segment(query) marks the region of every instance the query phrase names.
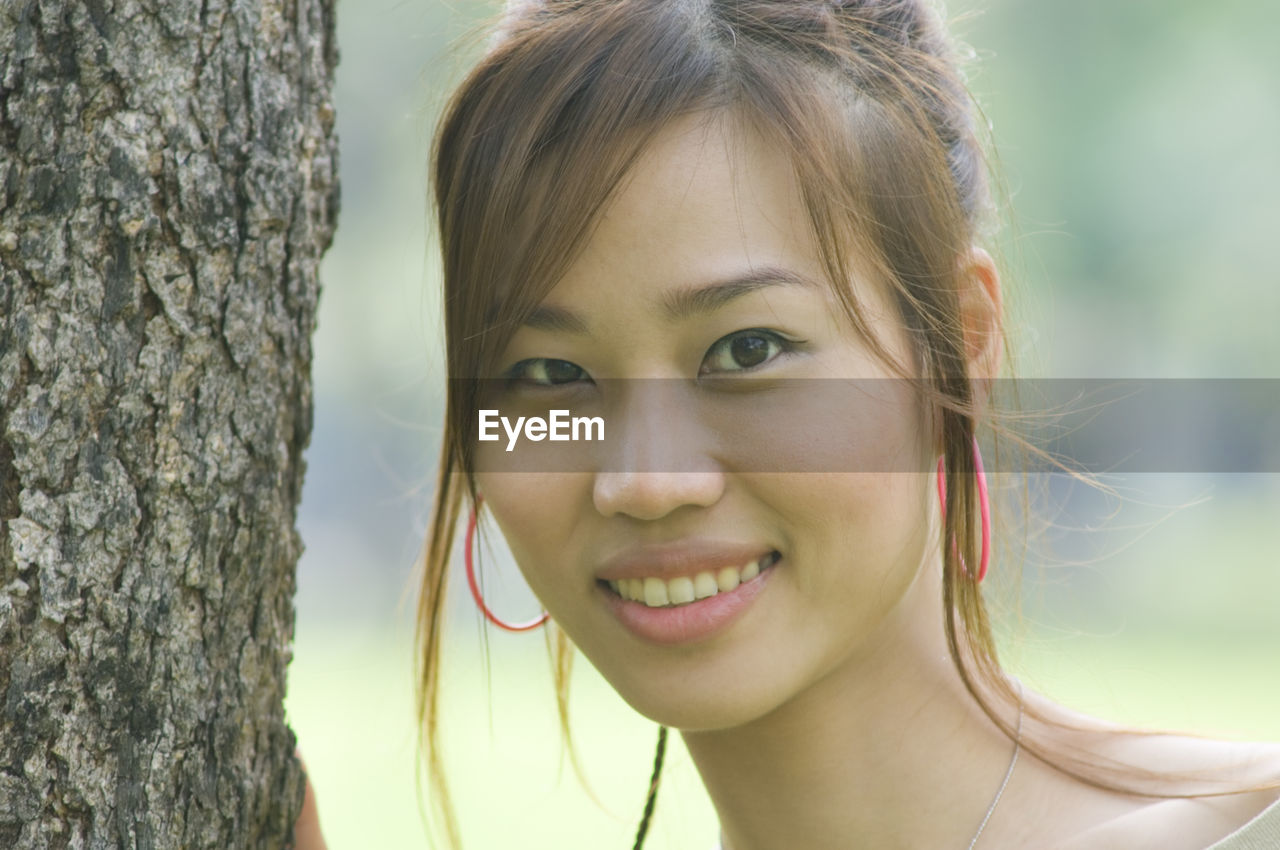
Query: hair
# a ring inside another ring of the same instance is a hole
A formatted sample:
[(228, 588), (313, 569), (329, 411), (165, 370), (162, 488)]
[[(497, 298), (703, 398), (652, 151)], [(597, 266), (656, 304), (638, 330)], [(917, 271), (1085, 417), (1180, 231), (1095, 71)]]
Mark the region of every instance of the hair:
[[(418, 711), (429, 777), (450, 847), (459, 843), (437, 741), (443, 603), (454, 533), (465, 504), (475, 505), (472, 453), (479, 378), (489, 377), (511, 335), (572, 264), (619, 183), (655, 135), (677, 118), (699, 112), (717, 112), (761, 135), (790, 160), (834, 292), (852, 324), (893, 372), (919, 386), (946, 460), (942, 608), (950, 656), (972, 698), (1011, 739), (1015, 733), (997, 705), (1017, 705), (1021, 698), (1000, 668), (988, 614), (977, 585), (961, 566), (979, 561), (978, 496), (971, 444), (980, 421), (995, 436), (1012, 434), (985, 414), (971, 379), (960, 310), (964, 270), (960, 259), (986, 236), (994, 219), (988, 165), (974, 105), (938, 16), (923, 0), (539, 0), (510, 8), (489, 50), (448, 101), (432, 150), (433, 189), (442, 250), (448, 386), (437, 492), (423, 558), (417, 625)], [(1059, 746), (1024, 726), (1022, 747), (1090, 785), (1125, 792), (1157, 776), (1075, 747)], [(887, 284), (912, 346), (913, 364), (899, 364), (878, 344), (848, 283), (853, 260)], [(551, 624), (558, 711), (569, 748), (567, 685), (571, 643)], [(664, 728), (637, 845), (643, 841), (660, 770)], [(1027, 719), (1070, 730), (1026, 706)]]

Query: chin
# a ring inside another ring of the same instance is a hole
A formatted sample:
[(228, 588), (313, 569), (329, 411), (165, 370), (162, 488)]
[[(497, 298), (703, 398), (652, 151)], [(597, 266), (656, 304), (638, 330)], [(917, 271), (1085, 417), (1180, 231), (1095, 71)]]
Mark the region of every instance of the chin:
[(685, 732), (707, 732), (743, 726), (768, 714), (780, 705), (776, 690), (767, 693), (757, 678), (741, 679), (729, 687), (720, 686), (712, 677), (686, 677), (681, 684), (658, 688), (651, 682), (614, 682), (615, 691), (637, 712), (655, 723)]

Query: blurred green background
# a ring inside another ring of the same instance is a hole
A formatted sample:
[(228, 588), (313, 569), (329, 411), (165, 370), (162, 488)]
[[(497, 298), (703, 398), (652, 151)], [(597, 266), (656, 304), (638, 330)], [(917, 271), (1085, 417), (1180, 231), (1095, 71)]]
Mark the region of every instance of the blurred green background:
[[(949, 7), (954, 31), (977, 52), (969, 80), (991, 121), (1013, 210), (1002, 240), (1020, 374), (1047, 377), (1280, 377), (1280, 287), (1274, 254), (1280, 213), (1280, 70), (1274, 51), (1280, 4), (1233, 0), (1212, 4), (1180, 0), (995, 0)], [(338, 237), (325, 263), (315, 368), (316, 419), (299, 526), (308, 549), (299, 567), (296, 640), (285, 705), (319, 794), (322, 822), (332, 850), (433, 847), (423, 820), (412, 703), (412, 569), (430, 502), (443, 387), (437, 270), (425, 212), (425, 159), (435, 115), (475, 50), (452, 46), (495, 6), (466, 0), (345, 0), (339, 4), (338, 123), (342, 147), (343, 206)], [(1274, 539), (1280, 511), (1280, 475), (1137, 475), (1113, 483), (1117, 498), (1054, 480), (1035, 482), (1049, 527), (1028, 546), (1021, 584), (1022, 616), (1005, 618), (1004, 658), (1029, 684), (1076, 708), (1118, 720), (1280, 741), (1280, 572)], [(442, 736), (467, 847), (602, 848), (630, 846), (647, 784), (657, 727), (634, 713), (579, 658), (572, 691), (573, 729), (596, 803), (577, 781), (560, 744), (545, 648), (540, 636), (490, 633), (486, 668), (481, 626), (468, 597), (453, 593)], [(716, 837), (714, 814), (676, 737), (648, 845), (656, 850), (706, 850)], [(513, 619), (538, 609), (510, 563), (489, 576), (494, 606)]]

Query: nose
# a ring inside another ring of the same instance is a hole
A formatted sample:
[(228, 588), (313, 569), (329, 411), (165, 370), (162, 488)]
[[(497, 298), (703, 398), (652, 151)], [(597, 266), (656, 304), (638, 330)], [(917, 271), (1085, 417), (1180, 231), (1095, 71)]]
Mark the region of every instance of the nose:
[(661, 381), (645, 382), (646, 392), (639, 392), (633, 384), (623, 415), (614, 419), (616, 441), (612, 441), (603, 467), (594, 474), (593, 505), (603, 517), (623, 515), (642, 520), (657, 520), (684, 506), (710, 507), (722, 497), (725, 486), (725, 475), (719, 464), (706, 451), (707, 440), (689, 405), (681, 402), (680, 394)]
[(643, 520), (657, 520), (684, 506), (709, 507), (718, 501), (724, 489), (723, 473), (716, 471), (694, 472), (659, 472), (622, 471), (597, 473), (593, 491), (593, 499), (596, 509), (604, 516), (624, 515)]

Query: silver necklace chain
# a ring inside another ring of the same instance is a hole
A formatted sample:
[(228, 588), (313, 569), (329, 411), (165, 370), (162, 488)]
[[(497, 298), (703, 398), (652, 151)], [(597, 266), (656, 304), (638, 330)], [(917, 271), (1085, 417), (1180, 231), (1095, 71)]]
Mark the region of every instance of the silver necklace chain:
[[(967, 850), (974, 850), (989, 821), (997, 807), (1011, 779), (1019, 756), (1021, 745), (1021, 732), (1024, 710), (1023, 690), (1021, 682), (1019, 682), (1019, 710), (1015, 733), (1015, 747), (1005, 775), (977, 830), (969, 844)], [(717, 845), (717, 850), (725, 850), (722, 842)]]
[(1011, 778), (1018, 759), (1021, 743), (1021, 732), (1023, 716), (1023, 694), (1021, 682), (1019, 682), (1019, 710), (1015, 736), (1015, 747), (1004, 778), (994, 798), (988, 808), (977, 831), (968, 846), (967, 850), (973, 850), (977, 844), (996, 808)]

